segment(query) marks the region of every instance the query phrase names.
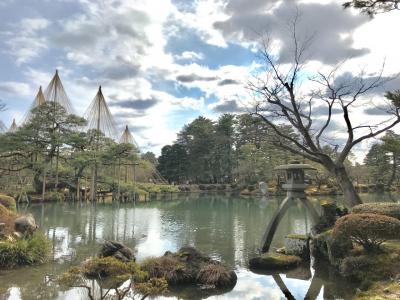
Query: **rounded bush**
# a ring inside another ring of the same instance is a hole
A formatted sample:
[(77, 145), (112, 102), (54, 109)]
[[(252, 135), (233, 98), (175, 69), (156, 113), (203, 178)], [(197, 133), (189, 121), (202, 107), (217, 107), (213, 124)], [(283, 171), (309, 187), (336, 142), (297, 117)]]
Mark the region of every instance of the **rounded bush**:
[(340, 218), (336, 222), (332, 234), (334, 239), (345, 238), (349, 238), (353, 241), (363, 246), (366, 251), (376, 250), (383, 241), (390, 239), (395, 239), (400, 238), (400, 221), (394, 218), (387, 216), (375, 214), (366, 214), (350, 214)]
[(352, 208), (352, 213), (368, 213), (384, 215), (395, 218), (400, 220), (400, 203), (391, 203), (381, 202), (379, 203), (368, 203), (357, 205)]

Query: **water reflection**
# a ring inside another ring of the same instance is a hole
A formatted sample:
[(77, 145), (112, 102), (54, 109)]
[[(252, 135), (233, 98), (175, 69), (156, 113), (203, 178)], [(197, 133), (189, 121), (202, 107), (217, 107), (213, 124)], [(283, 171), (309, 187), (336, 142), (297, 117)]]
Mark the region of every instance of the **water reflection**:
[[(27, 212), (32, 212), (41, 228), (53, 242), (54, 261), (41, 266), (8, 271), (0, 270), (0, 299), (32, 299), (32, 295), (37, 295), (36, 299), (85, 299), (85, 291), (78, 289), (63, 289), (54, 284), (52, 278), (87, 258), (96, 254), (101, 243), (106, 239), (120, 240), (137, 251), (136, 256), (139, 261), (146, 257), (162, 255), (166, 250), (175, 251), (185, 245), (192, 245), (204, 253), (234, 266), (238, 274), (238, 283), (232, 291), (221, 296), (212, 296), (208, 299), (284, 299), (284, 285), (295, 299), (303, 299), (307, 294), (308, 299), (345, 299), (351, 296), (353, 288), (342, 282), (332, 270), (325, 268), (310, 277), (310, 269), (276, 276), (255, 273), (248, 270), (247, 265), (248, 259), (256, 254), (260, 245), (260, 240), (268, 222), (281, 200), (277, 199), (245, 199), (216, 195), (190, 195), (179, 199), (138, 204), (107, 204), (63, 203), (34, 205), (22, 209)], [(306, 211), (300, 202), (294, 202), (279, 225), (272, 247), (283, 247), (283, 237), (289, 233), (304, 233), (308, 231), (311, 223)], [(175, 296), (187, 299), (202, 298), (210, 295), (193, 295), (193, 290), (183, 289), (175, 292)]]

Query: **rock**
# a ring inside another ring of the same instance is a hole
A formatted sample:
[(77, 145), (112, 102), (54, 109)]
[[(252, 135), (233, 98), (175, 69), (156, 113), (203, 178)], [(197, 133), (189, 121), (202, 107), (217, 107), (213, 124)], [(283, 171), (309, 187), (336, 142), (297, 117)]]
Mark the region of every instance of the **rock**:
[(309, 266), (301, 266), (299, 267), (294, 269), (287, 272), (286, 274), (286, 278), (290, 278), (307, 281), (311, 279), (312, 278), (312, 274)]
[(124, 262), (135, 261), (135, 258), (133, 250), (121, 243), (116, 241), (109, 241), (109, 240), (104, 242), (101, 248), (98, 256), (101, 257), (113, 257), (118, 259), (119, 260)]
[(296, 267), (301, 263), (301, 258), (297, 256), (280, 254), (276, 253), (265, 253), (257, 257), (252, 258), (249, 262), (250, 268), (259, 269), (269, 270), (278, 269), (288, 269)]
[(13, 238), (18, 239), (22, 239), (23, 235), (19, 232), (13, 232), (12, 237)]
[(161, 257), (155, 258), (149, 258), (143, 262), (142, 267), (148, 273), (150, 277), (165, 278), (170, 286), (175, 286), (185, 284), (195, 284), (201, 289), (214, 290), (231, 289), (237, 283), (237, 276), (233, 269), (221, 262), (214, 260), (204, 255), (192, 247), (183, 247), (175, 253), (168, 251)]
[(35, 232), (38, 227), (32, 214), (28, 214), (17, 218), (14, 223), (16, 232), (17, 231), (24, 235), (31, 235)]
[(280, 247), (282, 248), (278, 248), (274, 251), (277, 253), (282, 254), (286, 254), (286, 250), (285, 247)]
[(307, 236), (303, 235), (295, 234), (290, 234), (292, 235), (287, 235), (285, 238), (285, 254), (298, 256), (307, 261), (310, 259), (310, 254), (309, 239)]

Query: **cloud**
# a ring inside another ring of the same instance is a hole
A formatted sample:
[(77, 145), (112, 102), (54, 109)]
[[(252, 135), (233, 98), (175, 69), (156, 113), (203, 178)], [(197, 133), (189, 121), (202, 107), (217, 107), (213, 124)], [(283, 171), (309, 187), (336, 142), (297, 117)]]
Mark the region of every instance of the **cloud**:
[(31, 90), (29, 85), (25, 83), (9, 81), (7, 82), (0, 82), (0, 93), (3, 93), (11, 95), (19, 95), (26, 96), (31, 94)]
[(320, 4), (316, 3), (304, 3), (292, 0), (286, 1), (264, 1), (258, 0), (249, 2), (245, 0), (232, 0), (226, 7), (226, 13), (231, 16), (226, 20), (215, 22), (214, 27), (221, 31), (226, 40), (244, 44), (253, 43), (260, 40), (260, 35), (267, 33), (274, 40), (279, 41), (279, 61), (285, 63), (293, 60), (293, 44), (292, 35), (288, 29), (288, 23), (294, 20), (298, 8), (300, 18), (296, 28), (299, 41), (304, 40), (315, 33), (315, 41), (307, 54), (309, 60), (317, 60), (329, 64), (333, 64), (347, 58), (361, 56), (366, 54), (370, 51), (365, 48), (353, 48), (353, 31), (368, 21), (366, 17), (358, 14), (354, 15), (349, 10), (343, 10), (339, 3)]
[(146, 110), (154, 106), (158, 103), (159, 103), (159, 100), (152, 98), (148, 99), (142, 99), (126, 100), (115, 102), (109, 105), (115, 106), (119, 106), (118, 107), (131, 109), (136, 110)]
[(242, 108), (240, 108), (235, 100), (229, 100), (225, 101), (210, 105), (210, 108), (216, 112), (219, 113), (233, 113), (242, 112), (245, 110)]
[(187, 75), (179, 75), (176, 77), (176, 81), (177, 80), (184, 83), (188, 83), (198, 81), (213, 81), (219, 79), (216, 77), (205, 77), (194, 74), (189, 74)]
[(230, 85), (236, 84), (240, 84), (241, 83), (236, 80), (230, 79), (223, 79), (225, 80), (221, 80), (218, 84), (219, 86)]
[(200, 60), (204, 59), (204, 54), (200, 52), (200, 53), (192, 51), (184, 51), (179, 55), (175, 55), (175, 59), (180, 60)]
[(2, 31), (1, 35), (8, 37), (5, 43), (9, 48), (9, 50), (5, 52), (15, 57), (16, 57), (16, 64), (19, 65), (26, 63), (39, 56), (45, 50), (48, 48), (47, 39), (43, 36), (40, 33), (52, 23), (48, 20), (43, 18), (25, 18), (20, 21), (17, 25), (15, 25), (12, 31)]
[(365, 109), (364, 108), (364, 113), (368, 115), (375, 116), (387, 116), (392, 113), (392, 109), (388, 106), (381, 105), (379, 106), (372, 107)]

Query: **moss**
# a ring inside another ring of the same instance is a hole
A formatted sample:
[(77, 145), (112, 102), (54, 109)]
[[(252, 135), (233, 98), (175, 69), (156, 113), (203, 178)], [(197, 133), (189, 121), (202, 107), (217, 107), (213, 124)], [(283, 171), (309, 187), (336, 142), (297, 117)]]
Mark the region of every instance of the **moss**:
[(250, 259), (249, 263), (251, 268), (268, 269), (286, 269), (298, 266), (301, 262), (301, 258), (291, 255), (287, 255), (275, 253), (265, 253), (260, 256)]
[(7, 208), (8, 209), (14, 212), (16, 211), (16, 203), (15, 199), (9, 196), (2, 194), (0, 194), (0, 204)]
[(0, 243), (0, 266), (5, 267), (11, 267), (25, 265), (32, 265), (39, 264), (43, 263), (47, 261), (51, 252), (51, 243), (44, 234), (40, 232), (37, 232), (30, 237), (26, 239), (2, 241)]
[(380, 280), (384, 280), (393, 276), (396, 276), (400, 267), (400, 263), (399, 261), (400, 255), (396, 253), (365, 254), (355, 256), (351, 256), (344, 258), (340, 266), (340, 272), (343, 276), (351, 278), (353, 280), (360, 282), (368, 281), (373, 282)]
[(287, 238), (296, 239), (304, 240), (308, 240), (308, 236), (300, 234), (289, 234), (285, 237)]
[(353, 299), (356, 300), (373, 300), (396, 299), (400, 299), (400, 283), (398, 282), (378, 282), (373, 284), (369, 287), (367, 291), (361, 291), (357, 292), (357, 293)]
[(156, 258), (149, 258), (144, 261), (141, 266), (143, 270), (147, 271), (150, 277), (165, 278), (169, 284), (178, 284), (188, 282), (193, 280), (193, 275), (189, 271), (184, 264), (179, 261), (177, 257), (171, 256), (164, 256)]
[(388, 203), (380, 202), (378, 203), (367, 203), (358, 205), (353, 207), (352, 209), (352, 213), (357, 213), (355, 214), (364, 213), (368, 213), (384, 215), (395, 218), (400, 220), (400, 203)]

